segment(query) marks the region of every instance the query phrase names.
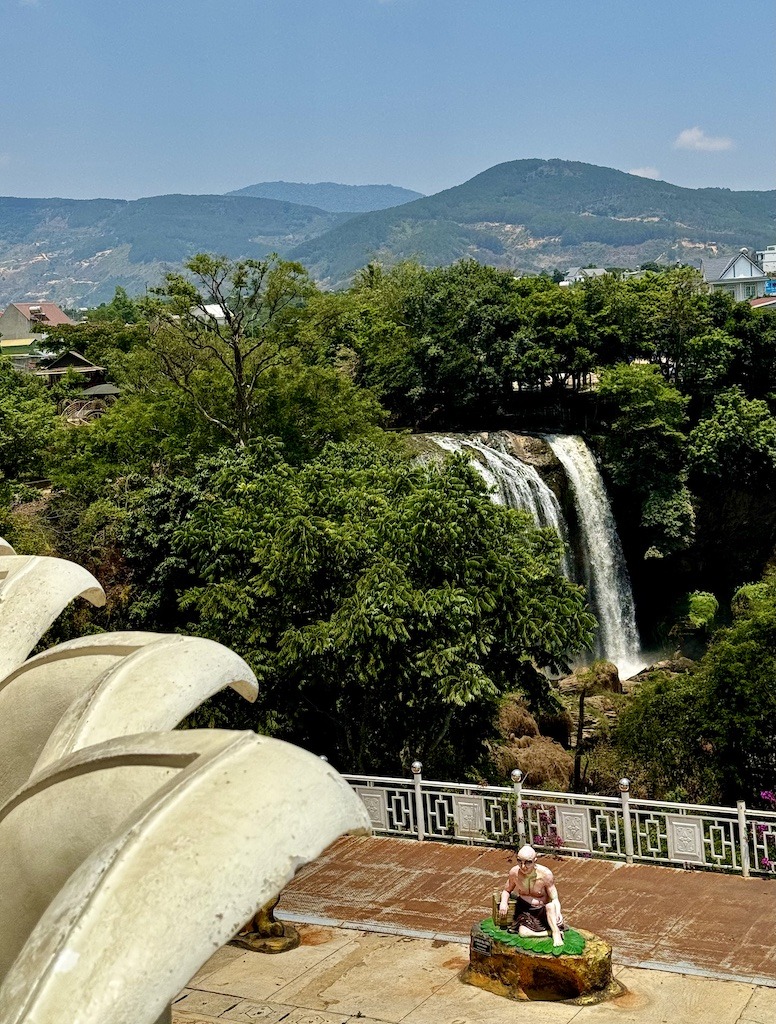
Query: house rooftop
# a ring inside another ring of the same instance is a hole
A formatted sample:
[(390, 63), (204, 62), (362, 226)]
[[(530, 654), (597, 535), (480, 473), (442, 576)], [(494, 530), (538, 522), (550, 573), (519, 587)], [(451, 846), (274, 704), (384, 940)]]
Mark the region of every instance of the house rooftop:
[(10, 304), (25, 316), (28, 320), (32, 320), (53, 325), (74, 324), (73, 320), (63, 312), (57, 304), (52, 302), (40, 302), (34, 303), (15, 302)]
[(104, 371), (104, 367), (98, 366), (94, 364), (79, 352), (71, 350), (60, 355), (52, 362), (36, 371), (36, 375), (49, 378), (66, 375), (70, 371), (86, 374), (93, 374)]

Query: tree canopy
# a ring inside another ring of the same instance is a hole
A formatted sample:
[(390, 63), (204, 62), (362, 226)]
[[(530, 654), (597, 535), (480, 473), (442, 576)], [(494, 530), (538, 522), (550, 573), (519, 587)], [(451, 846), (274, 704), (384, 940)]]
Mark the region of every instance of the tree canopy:
[[(362, 442), (327, 446), (322, 454), (299, 468), (288, 464), (274, 446), (263, 442), (238, 452), (225, 450), (201, 463), (195, 478), (158, 483), (134, 499), (124, 527), (128, 557), (137, 564), (155, 597), (135, 596), (141, 606), (158, 608), (176, 597), (189, 628), (229, 643), (249, 660), (261, 680), (260, 727), (297, 740), (354, 770), (398, 770), (419, 755), (440, 770), (459, 771), (484, 755), (480, 734), (500, 694), (508, 690), (537, 688), (534, 664), (557, 667), (590, 641), (594, 621), (586, 610), (583, 592), (560, 573), (560, 543), (554, 532), (537, 529), (525, 514), (494, 505), (475, 471), (460, 457), (442, 465), (420, 465), (391, 445)], [(162, 559), (152, 553), (159, 535), (164, 537)], [(165, 591), (168, 580), (174, 580), (175, 594)]]
[(660, 675), (643, 687), (621, 717), (617, 731), (617, 746), (624, 758), (636, 761), (648, 795), (732, 804), (741, 798), (760, 806), (762, 790), (772, 789), (776, 762), (776, 694), (772, 682), (776, 668), (776, 577), (772, 574), (759, 584), (742, 587), (733, 598), (734, 622), (716, 633), (696, 672), (670, 679)]
[[(627, 554), (640, 617), (655, 644), (671, 639), (705, 660), (694, 674), (656, 676), (634, 696), (617, 732), (618, 750), (648, 792), (710, 799), (754, 792), (773, 765), (756, 716), (767, 716), (772, 582), (756, 583), (732, 595), (746, 580), (757, 580), (773, 549), (776, 496), (776, 314), (705, 291), (692, 268), (652, 269), (637, 277), (611, 273), (562, 289), (548, 273), (529, 279), (469, 260), (431, 270), (411, 260), (386, 269), (372, 262), (341, 292), (316, 288), (301, 265), (273, 257), (241, 261), (200, 253), (141, 300), (121, 291), (78, 324), (49, 329), (48, 348), (76, 348), (105, 369), (121, 394), (99, 419), (74, 428), (57, 415), (59, 399), (81, 386), (74, 378), (49, 388), (0, 360), (0, 525), (20, 547), (73, 557), (97, 572), (110, 594), (105, 610), (75, 613), (82, 628), (190, 629), (228, 642), (248, 658), (262, 678), (263, 696), (255, 712), (220, 697), (202, 720), (260, 727), (326, 753), (341, 768), (396, 771), (420, 755), (432, 771), (455, 776), (485, 776), (494, 710), (502, 694), (518, 693), (538, 716), (550, 686), (536, 668), (558, 668), (589, 642), (593, 624), (582, 592), (562, 577), (558, 537), (493, 503), (476, 473), (460, 458), (441, 465), (409, 457), (400, 437), (402, 429), (484, 430), (499, 427), (583, 432), (599, 458)], [(723, 765), (732, 757), (738, 765), (727, 787)]]
[(302, 265), (271, 256), (264, 260), (231, 260), (200, 253), (185, 263), (185, 273), (168, 273), (162, 286), (153, 290), (157, 298), (145, 309), (151, 326), (150, 348), (162, 373), (175, 388), (183, 392), (199, 413), (232, 441), (242, 446), (255, 433), (261, 382), (265, 375), (288, 363), (296, 324), (303, 302), (313, 288)]

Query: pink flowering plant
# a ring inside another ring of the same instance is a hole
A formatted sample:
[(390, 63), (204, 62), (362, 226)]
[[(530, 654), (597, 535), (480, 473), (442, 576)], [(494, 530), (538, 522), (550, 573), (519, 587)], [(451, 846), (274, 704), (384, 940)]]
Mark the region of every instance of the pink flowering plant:
[[(769, 853), (776, 851), (776, 823), (758, 822), (755, 827), (756, 838), (755, 840), (756, 846), (762, 846), (763, 854), (759, 860), (760, 867), (765, 870), (776, 871), (776, 853), (772, 858)], [(776, 796), (772, 790), (765, 790), (760, 793), (761, 799), (774, 810), (776, 810)]]
[(564, 844), (563, 838), (558, 832), (555, 817), (555, 809), (539, 805), (538, 812), (538, 819), (539, 831), (532, 836), (532, 845), (543, 848), (549, 851), (556, 852), (562, 848)]

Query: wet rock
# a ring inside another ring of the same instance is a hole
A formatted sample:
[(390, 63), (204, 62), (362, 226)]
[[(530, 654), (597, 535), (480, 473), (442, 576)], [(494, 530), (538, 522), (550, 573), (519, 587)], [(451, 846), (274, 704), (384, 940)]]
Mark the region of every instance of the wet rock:
[(697, 663), (681, 654), (677, 654), (672, 657), (660, 660), (640, 671), (630, 678), (627, 682), (631, 684), (643, 682), (656, 673), (661, 672), (674, 675), (690, 673), (695, 670)]
[(579, 693), (583, 690), (589, 694), (613, 693), (618, 694), (623, 692), (617, 666), (611, 662), (603, 660), (596, 662), (590, 667), (578, 670), (570, 675), (559, 680), (557, 684), (559, 690), (563, 693)]
[(527, 435), (517, 434), (510, 431), (499, 431), (498, 435), (508, 452), (527, 464), (532, 465), (538, 469), (554, 469), (560, 467), (560, 463), (549, 444), (544, 439)]

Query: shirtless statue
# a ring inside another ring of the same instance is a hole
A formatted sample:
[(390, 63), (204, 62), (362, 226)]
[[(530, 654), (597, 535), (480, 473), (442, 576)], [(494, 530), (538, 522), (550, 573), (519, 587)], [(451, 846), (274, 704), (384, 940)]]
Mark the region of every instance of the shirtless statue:
[(515, 917), (510, 929), (525, 937), (542, 937), (551, 933), (555, 947), (563, 945), (562, 931), (565, 926), (552, 871), (546, 867), (536, 864), (536, 853), (531, 846), (525, 845), (517, 852), (517, 864), (510, 870), (507, 882), (500, 899), (499, 913), (502, 920), (506, 917), (511, 893), (516, 893)]

